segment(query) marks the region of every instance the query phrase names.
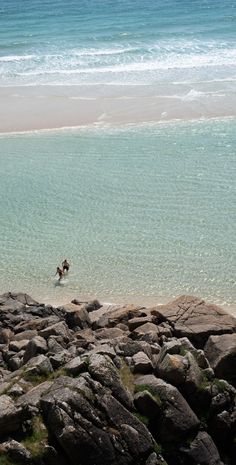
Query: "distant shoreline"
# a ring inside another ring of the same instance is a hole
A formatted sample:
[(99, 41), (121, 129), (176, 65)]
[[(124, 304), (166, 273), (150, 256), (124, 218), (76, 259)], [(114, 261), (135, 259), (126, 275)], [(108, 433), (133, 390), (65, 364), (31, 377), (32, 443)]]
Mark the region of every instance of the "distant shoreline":
[(121, 85), (55, 86), (41, 85), (43, 86), (30, 86), (0, 87), (0, 133), (7, 133), (57, 129), (90, 126), (117, 125), (133, 123), (181, 121), (195, 120), (204, 118), (208, 119), (215, 118), (236, 117), (236, 96), (229, 98), (219, 98), (206, 94), (206, 99), (202, 98), (201, 94), (192, 95), (190, 90), (186, 87), (175, 88), (169, 87), (161, 89), (157, 86), (151, 85), (119, 86)]

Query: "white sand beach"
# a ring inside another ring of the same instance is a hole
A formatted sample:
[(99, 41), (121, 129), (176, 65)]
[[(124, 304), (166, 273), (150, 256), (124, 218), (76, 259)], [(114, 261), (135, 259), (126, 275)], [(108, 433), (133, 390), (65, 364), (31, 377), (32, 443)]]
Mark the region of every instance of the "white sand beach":
[(95, 85), (85, 86), (42, 86), (0, 87), (0, 133), (16, 132), (90, 125), (114, 125), (147, 122), (157, 122), (175, 120), (188, 120), (204, 118), (228, 117), (236, 116), (236, 93), (233, 97), (221, 96), (220, 91), (212, 92), (193, 91), (187, 86), (144, 86)]

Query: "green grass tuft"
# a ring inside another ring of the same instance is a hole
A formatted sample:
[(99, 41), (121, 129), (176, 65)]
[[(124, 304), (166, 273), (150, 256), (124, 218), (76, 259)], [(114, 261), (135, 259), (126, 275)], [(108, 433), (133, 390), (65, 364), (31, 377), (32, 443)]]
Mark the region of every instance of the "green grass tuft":
[(162, 455), (163, 453), (163, 449), (162, 445), (156, 442), (154, 444), (154, 452), (158, 455)]
[(5, 453), (1, 455), (0, 456), (0, 465), (15, 465), (15, 463), (9, 459)]
[(47, 429), (44, 424), (41, 415), (34, 417), (32, 421), (32, 428), (31, 433), (22, 440), (22, 445), (24, 445), (28, 451), (32, 454), (33, 458), (38, 460), (40, 462), (41, 457), (42, 457), (44, 452), (45, 446), (47, 443), (48, 437), (48, 433)]
[(130, 367), (126, 364), (124, 360), (122, 360), (121, 367), (119, 371), (121, 380), (125, 388), (133, 395), (135, 387), (134, 384), (134, 376), (130, 369)]
[(143, 423), (147, 426), (149, 425), (149, 421), (148, 417), (137, 412), (134, 412), (134, 416)]
[(143, 385), (136, 385), (135, 388), (135, 393), (141, 392), (145, 392), (145, 391), (151, 394), (151, 395), (155, 400), (158, 406), (161, 407), (163, 405), (160, 396), (155, 392), (154, 391), (149, 385), (141, 384)]
[(61, 376), (69, 376), (65, 369), (61, 368), (57, 370), (52, 372), (53, 373), (36, 374), (32, 374), (29, 372), (27, 373), (26, 371), (24, 374), (24, 379), (27, 381), (31, 382), (35, 386), (42, 383), (46, 381), (52, 381), (55, 379), (56, 379)]

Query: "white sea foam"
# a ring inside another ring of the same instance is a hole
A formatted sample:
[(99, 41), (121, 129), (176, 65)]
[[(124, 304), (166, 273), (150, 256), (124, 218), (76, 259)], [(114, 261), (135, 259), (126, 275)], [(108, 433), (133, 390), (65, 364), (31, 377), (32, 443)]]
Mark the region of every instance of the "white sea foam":
[[(116, 73), (145, 72), (152, 71), (178, 69), (196, 69), (206, 67), (235, 66), (236, 60), (236, 49), (228, 51), (221, 51), (220, 53), (204, 54), (199, 55), (175, 54), (168, 56), (156, 57), (155, 59), (126, 62), (121, 62), (117, 64), (117, 60), (111, 62), (104, 67), (102, 61), (95, 64), (94, 62), (92, 66), (86, 66), (86, 62), (84, 63), (72, 60), (68, 62), (66, 57), (55, 55), (57, 64), (59, 64), (58, 60), (60, 57), (60, 66), (55, 69), (55, 62), (53, 62), (53, 56), (47, 56), (46, 62), (42, 62), (35, 69), (27, 71), (19, 70), (15, 75), (22, 76), (34, 76), (46, 74), (59, 75), (87, 74)], [(2, 61), (13, 61), (13, 57), (3, 57)], [(23, 60), (30, 59), (30, 56), (27, 57), (22, 57)], [(16, 61), (21, 59), (16, 57)]]
[(124, 48), (118, 49), (120, 48), (104, 49), (97, 49), (81, 50), (77, 50), (73, 52), (72, 51), (72, 55), (80, 57), (86, 56), (90, 56), (95, 57), (95, 56), (118, 55), (123, 54), (129, 52), (133, 52), (137, 50), (138, 49), (131, 47), (127, 47), (129, 48)]
[(0, 62), (19, 62), (24, 61), (31, 60), (37, 57), (36, 55), (11, 55), (7, 56), (0, 56)]

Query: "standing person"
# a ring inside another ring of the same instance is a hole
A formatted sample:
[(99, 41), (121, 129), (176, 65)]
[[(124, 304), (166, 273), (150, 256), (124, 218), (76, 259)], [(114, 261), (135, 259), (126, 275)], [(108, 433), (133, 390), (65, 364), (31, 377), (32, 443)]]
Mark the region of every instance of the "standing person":
[(66, 259), (62, 262), (63, 272), (68, 272), (69, 270), (70, 265), (69, 264), (67, 260)]
[(58, 273), (59, 277), (58, 281), (60, 282), (64, 275), (64, 273), (62, 269), (59, 268), (61, 267), (57, 267), (57, 270), (55, 275), (55, 277)]

